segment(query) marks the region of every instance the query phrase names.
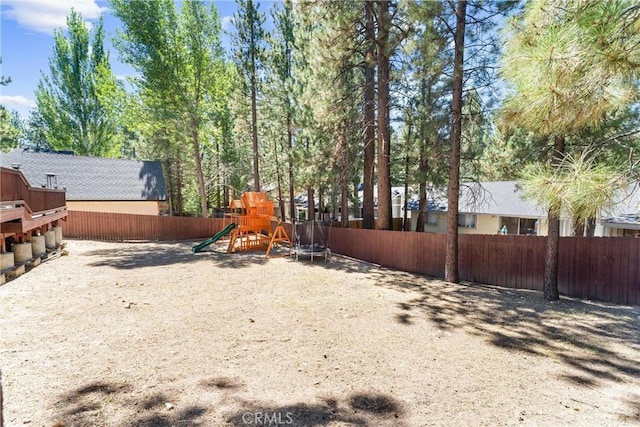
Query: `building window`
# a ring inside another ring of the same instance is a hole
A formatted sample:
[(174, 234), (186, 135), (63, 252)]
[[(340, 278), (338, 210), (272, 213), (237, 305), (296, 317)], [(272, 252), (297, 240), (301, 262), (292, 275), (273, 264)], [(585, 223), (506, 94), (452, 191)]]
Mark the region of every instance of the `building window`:
[[(519, 218), (515, 217), (502, 217), (502, 225), (500, 228), (500, 233), (503, 234), (507, 234), (511, 235), (520, 234), (519, 231)], [(506, 233), (502, 233), (502, 231), (505, 226), (506, 228)]]
[(438, 224), (438, 213), (429, 211), (426, 216), (426, 224), (429, 225), (434, 226)]
[(519, 233), (517, 234), (524, 235), (537, 235), (537, 220), (535, 219), (524, 218), (520, 218), (519, 223)]
[(476, 228), (476, 214), (462, 213), (458, 215), (458, 225), (459, 227), (470, 228)]
[(501, 225), (507, 227), (507, 234), (512, 235), (516, 234), (519, 235), (537, 235), (537, 220), (530, 218), (506, 217), (501, 217)]

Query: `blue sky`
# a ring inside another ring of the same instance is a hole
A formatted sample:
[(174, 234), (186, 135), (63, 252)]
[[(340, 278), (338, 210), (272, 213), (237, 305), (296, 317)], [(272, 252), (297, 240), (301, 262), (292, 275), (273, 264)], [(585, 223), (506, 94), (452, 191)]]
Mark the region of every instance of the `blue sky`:
[[(121, 77), (132, 75), (134, 71), (130, 66), (120, 63), (118, 52), (112, 47), (111, 40), (121, 23), (110, 13), (108, 0), (1, 0), (1, 17), (0, 30), (1, 35), (2, 75), (12, 80), (8, 86), (0, 87), (0, 103), (10, 110), (17, 110), (25, 119), (34, 105), (34, 93), (42, 72), (49, 74), (48, 62), (53, 50), (53, 31), (57, 28), (66, 28), (66, 19), (72, 7), (79, 11), (87, 22), (96, 23), (100, 16), (104, 16), (105, 44), (109, 50), (113, 73)], [(235, 1), (215, 1), (223, 23), (223, 30), (232, 31), (230, 20), (236, 9)], [(268, 10), (274, 2), (263, 1), (260, 6), (268, 17)], [(228, 37), (223, 35), (223, 43), (228, 46)]]

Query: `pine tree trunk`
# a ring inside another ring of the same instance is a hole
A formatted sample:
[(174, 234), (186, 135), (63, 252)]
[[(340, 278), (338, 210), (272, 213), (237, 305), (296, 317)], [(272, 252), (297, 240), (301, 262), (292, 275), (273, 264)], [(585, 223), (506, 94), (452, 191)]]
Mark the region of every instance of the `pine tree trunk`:
[(344, 229), (349, 227), (349, 208), (348, 204), (349, 200), (349, 195), (347, 182), (346, 178), (341, 181), (341, 225)]
[(274, 155), (276, 172), (277, 182), (277, 187), (278, 199), (280, 214), (279, 216), (280, 220), (285, 221), (285, 204), (283, 196), (283, 183), (282, 172), (280, 167), (280, 163), (278, 153), (278, 147), (277, 138), (274, 141)]
[(419, 191), (419, 208), (416, 229), (417, 232), (425, 232), (425, 223), (427, 212), (427, 184), (424, 179), (427, 175), (428, 167), (428, 163), (425, 152), (428, 141), (426, 138), (421, 138), (419, 149), (419, 174), (420, 178)]
[(319, 189), (318, 194), (319, 214), (319, 218), (320, 222), (325, 220), (324, 215), (324, 207), (325, 209), (324, 200), (324, 190), (322, 186), (320, 186)]
[(228, 185), (229, 183), (225, 174), (223, 178), (223, 206), (221, 207), (225, 208), (228, 207), (230, 202)]
[(368, 44), (364, 64), (364, 118), (365, 130), (364, 149), (363, 192), (363, 228), (368, 229), (374, 229), (374, 196), (375, 150), (375, 92), (374, 59), (375, 34), (373, 16), (373, 2), (363, 1), (365, 17), (365, 32)]
[(409, 171), (410, 160), (409, 159), (409, 151), (411, 143), (412, 129), (412, 119), (411, 114), (407, 120), (407, 138), (405, 146), (405, 159), (404, 182), (403, 212), (403, 224), (402, 231), (410, 231), (410, 224), (408, 224), (408, 193)]
[[(548, 301), (554, 301), (559, 299), (559, 293), (557, 280), (558, 272), (558, 260), (559, 250), (560, 226), (559, 214), (560, 206), (554, 206), (549, 210), (548, 217), (548, 234), (546, 242), (545, 263), (545, 269), (543, 285), (543, 289), (544, 299)], [(565, 147), (565, 141), (563, 136), (556, 136), (554, 139), (554, 151), (552, 159), (552, 165), (557, 166), (561, 162)]]
[(452, 120), (450, 138), (451, 149), (450, 154), (448, 197), (447, 228), (446, 241), (445, 270), (445, 280), (454, 283), (459, 283), (458, 256), (458, 213), (460, 166), (461, 124), (464, 59), (464, 43), (466, 10), (467, 2), (463, 0), (458, 0), (456, 14), (455, 49), (453, 83), (452, 106)]
[(426, 183), (421, 181), (419, 185), (419, 209), (417, 217), (416, 232), (425, 232), (424, 227), (426, 211), (427, 200), (426, 193)]
[(392, 214), (391, 209), (390, 155), (390, 103), (389, 80), (390, 76), (389, 39), (390, 15), (389, 10), (390, 2), (385, 0), (377, 1), (378, 11), (377, 63), (378, 67), (378, 193), (377, 229), (390, 230)]
[(215, 179), (215, 206), (219, 209), (221, 208), (223, 187), (222, 184), (222, 177), (220, 163), (220, 147), (217, 138), (215, 144), (216, 153), (215, 164), (216, 164), (215, 168), (216, 172)]
[(315, 218), (315, 208), (314, 193), (313, 186), (312, 188), (311, 186), (307, 188), (307, 196), (308, 206), (307, 219), (310, 220), (314, 220)]
[(191, 122), (191, 130), (192, 142), (196, 164), (196, 174), (201, 206), (201, 214), (203, 218), (208, 218), (208, 211), (207, 196), (201, 157), (200, 151), (198, 130), (199, 126), (198, 119), (194, 117)]
[(289, 188), (290, 217), (292, 223), (294, 222), (295, 214), (295, 198), (293, 162), (293, 137), (291, 127), (291, 114), (289, 110), (287, 113), (287, 132), (288, 154), (288, 166)]
[(176, 158), (176, 178), (175, 185), (176, 183), (177, 203), (178, 215), (181, 216), (184, 214), (184, 199), (183, 195), (182, 174), (182, 161), (178, 152)]
[(169, 215), (173, 216), (174, 211), (175, 207), (175, 187), (173, 175), (173, 172), (171, 168), (171, 162), (168, 158), (163, 161), (163, 170), (165, 178), (165, 187), (167, 191), (167, 196), (169, 207)]
[(571, 227), (571, 236), (576, 237), (582, 237), (584, 236), (585, 228), (585, 221), (583, 220), (573, 218), (572, 220)]
[(258, 131), (257, 126), (257, 100), (255, 76), (252, 76), (251, 89), (251, 110), (252, 132), (253, 165), (254, 185), (254, 191), (259, 192), (260, 188), (259, 161)]
[(591, 217), (586, 220), (585, 231), (585, 235), (588, 237), (594, 237), (596, 224), (596, 218), (592, 217)]

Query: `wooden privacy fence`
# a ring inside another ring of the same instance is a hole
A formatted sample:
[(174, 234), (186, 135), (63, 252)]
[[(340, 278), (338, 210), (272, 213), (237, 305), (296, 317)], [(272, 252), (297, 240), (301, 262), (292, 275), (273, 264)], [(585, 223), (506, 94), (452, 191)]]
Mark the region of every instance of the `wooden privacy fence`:
[[(640, 239), (634, 238), (562, 237), (560, 241), (558, 283), (561, 294), (578, 298), (632, 305), (640, 304)], [(521, 289), (542, 290), (546, 237), (527, 236), (475, 235), (459, 235), (459, 270), (461, 280)], [(445, 243), (446, 236), (442, 234), (332, 228), (329, 246), (333, 252), (372, 262), (395, 269), (437, 277), (444, 277)]]
[(207, 218), (160, 216), (77, 211), (68, 211), (67, 221), (62, 223), (64, 237), (87, 239), (124, 241), (129, 240), (184, 240), (206, 238), (213, 236), (230, 222), (220, 218)]
[[(348, 228), (355, 229), (362, 229), (364, 221), (361, 219), (354, 219), (348, 221)], [(392, 218), (391, 227), (393, 230), (400, 231), (402, 230), (403, 218)], [(334, 221), (332, 226), (338, 228), (342, 228), (342, 225), (341, 221)], [(374, 229), (376, 228), (377, 220), (378, 219), (374, 219)]]
[[(578, 298), (640, 306), (640, 238), (562, 237), (560, 241), (558, 288), (563, 295)], [(546, 237), (531, 236), (471, 235), (459, 235), (459, 270), (461, 280), (520, 289), (542, 290)], [(445, 234), (339, 228), (333, 226), (329, 233), (329, 246), (333, 252), (403, 271), (438, 277), (444, 277), (445, 251)], [(218, 218), (175, 217), (70, 211), (66, 221), (61, 223), (65, 237), (105, 240), (183, 240), (207, 238), (222, 230), (230, 221)], [(284, 224), (288, 234), (292, 237), (291, 224)]]

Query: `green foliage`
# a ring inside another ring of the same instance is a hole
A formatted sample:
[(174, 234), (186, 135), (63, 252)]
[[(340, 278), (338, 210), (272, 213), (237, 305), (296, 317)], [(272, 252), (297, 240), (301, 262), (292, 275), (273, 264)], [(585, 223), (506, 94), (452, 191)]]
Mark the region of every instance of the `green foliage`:
[(602, 210), (610, 207), (615, 203), (620, 192), (626, 188), (626, 182), (619, 168), (598, 163), (594, 159), (589, 152), (585, 152), (578, 156), (566, 155), (558, 166), (553, 166), (547, 163), (534, 163), (529, 165), (522, 171), (521, 180), (524, 197), (532, 200), (536, 205), (559, 216), (564, 209), (574, 220), (585, 221), (590, 218), (595, 218)]
[[(5, 86), (7, 85), (11, 82), (11, 78), (9, 77), (4, 76), (0, 75), (0, 86)], [(0, 66), (2, 63), (2, 58), (0, 55)]]
[(479, 162), (481, 180), (492, 181), (508, 181), (518, 179), (523, 168), (529, 164), (542, 161), (549, 157), (547, 139), (537, 137), (521, 128), (516, 128), (507, 133), (497, 127), (487, 134), (482, 153)]
[(409, 183), (413, 185), (431, 183), (441, 188), (446, 182), (449, 144), (445, 137), (448, 133), (450, 93), (451, 82), (450, 77), (450, 69), (453, 59), (451, 50), (447, 49), (450, 39), (447, 26), (443, 24), (444, 5), (440, 2), (425, 2), (409, 1), (407, 5), (407, 13), (410, 31), (409, 35), (402, 47), (403, 52), (400, 57), (402, 66), (395, 79), (398, 86), (399, 104), (406, 106), (400, 111), (404, 129), (410, 124), (414, 127), (413, 136), (407, 147), (410, 164)]
[[(17, 147), (19, 143), (19, 138), (22, 133), (21, 127), (22, 128), (19, 116), (16, 112), (10, 113), (4, 106), (0, 105), (0, 151), (9, 151), (12, 149)], [(11, 81), (11, 77), (0, 76), (0, 86), (7, 86)], [(0, 56), (0, 64), (2, 64), (2, 59)]]
[(233, 19), (236, 30), (233, 36), (233, 41), (235, 48), (235, 55), (244, 92), (250, 99), (251, 106), (250, 110), (251, 116), (251, 134), (253, 157), (253, 191), (260, 191), (261, 184), (260, 173), (260, 150), (258, 120), (258, 98), (261, 93), (261, 74), (264, 58), (264, 35), (263, 26), (265, 17), (259, 10), (259, 5), (252, 0), (237, 0), (238, 9)]
[(18, 113), (14, 111), (11, 114), (5, 107), (0, 105), (0, 151), (8, 151), (19, 146), (20, 139), (23, 133), (21, 121)]
[[(302, 89), (294, 74), (294, 69), (300, 65), (296, 60), (297, 39), (296, 41), (297, 22), (292, 2), (288, 0), (282, 4), (275, 3), (271, 11), (274, 27), (273, 32), (266, 35), (267, 48), (264, 52), (264, 61), (265, 77), (261, 87), (263, 98), (260, 104), (260, 116), (263, 118), (261, 128), (263, 158), (268, 161), (262, 162), (261, 175), (264, 182), (275, 183), (277, 187), (277, 197), (280, 201), (280, 207), (285, 210), (284, 201), (295, 194), (293, 170), (293, 154), (295, 133), (294, 129), (299, 113), (298, 107)], [(294, 215), (290, 210), (285, 217)]]
[(233, 40), (235, 51), (235, 58), (239, 69), (244, 78), (242, 81), (248, 87), (252, 84), (257, 84), (258, 72), (261, 69), (265, 54), (265, 33), (263, 27), (265, 20), (265, 15), (259, 11), (259, 3), (249, 0), (236, 0), (238, 9), (233, 19), (233, 23), (236, 29)]
[[(220, 43), (221, 22), (214, 3), (209, 7), (202, 1), (190, 0), (183, 2), (181, 14), (177, 11), (174, 1), (112, 0), (114, 13), (123, 21), (124, 30), (120, 31), (116, 44), (124, 59), (140, 73), (140, 77), (133, 80), (141, 99), (130, 103), (130, 126), (139, 136), (147, 151), (165, 163), (167, 177), (173, 190), (172, 196), (174, 209), (182, 214), (185, 209), (207, 217), (209, 209), (209, 195), (213, 194), (210, 188), (224, 184), (224, 177), (219, 173), (221, 161), (225, 161), (232, 127), (227, 99), (232, 89), (232, 77)], [(197, 193), (197, 201), (192, 200)]]
[(73, 9), (67, 20), (67, 29), (66, 37), (61, 29), (54, 32), (55, 43), (52, 57), (50, 59), (50, 75), (42, 75), (36, 92), (37, 118), (30, 123), (38, 128), (32, 129), (32, 133), (42, 135), (51, 148), (62, 150), (70, 150), (82, 155), (107, 156), (117, 156), (119, 152), (117, 135), (118, 111), (118, 98), (123, 92), (122, 86), (111, 72), (108, 55), (103, 48), (104, 31), (101, 20), (92, 32), (87, 27), (80, 14)]
[(640, 17), (640, 10), (630, 1), (621, 0), (608, 2), (593, 0), (578, 2), (568, 0), (562, 1), (535, 0), (528, 3), (522, 19), (513, 21), (510, 31), (506, 33), (507, 46), (502, 68), (503, 75), (513, 87), (513, 94), (504, 102), (503, 117), (506, 123), (521, 126), (539, 135), (564, 135), (576, 132), (590, 126), (598, 126), (606, 114), (622, 107), (638, 97), (634, 81), (637, 76), (640, 59), (637, 46), (640, 41), (640, 32), (637, 24)]
[[(368, 40), (365, 28), (365, 3), (358, 1), (333, 2), (329, 1), (299, 3), (298, 9), (302, 22), (300, 35), (297, 40), (300, 45), (300, 72), (298, 76), (303, 87), (300, 107), (298, 143), (295, 152), (298, 181), (306, 186), (327, 188), (328, 208), (336, 208), (336, 204), (344, 205), (350, 199), (354, 210), (358, 208), (354, 187), (363, 180), (364, 149), (366, 137), (363, 106), (364, 94), (364, 66), (374, 64), (374, 58), (366, 53), (373, 49), (373, 40)], [(373, 197), (371, 197), (371, 211), (373, 211)]]

